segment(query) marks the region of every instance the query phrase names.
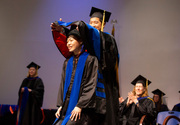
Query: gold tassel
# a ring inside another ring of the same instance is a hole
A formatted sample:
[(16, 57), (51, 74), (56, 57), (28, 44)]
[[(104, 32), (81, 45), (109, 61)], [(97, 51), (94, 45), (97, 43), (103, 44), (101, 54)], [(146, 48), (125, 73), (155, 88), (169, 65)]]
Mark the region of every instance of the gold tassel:
[(104, 9), (103, 15), (103, 19), (101, 27), (101, 31), (103, 32), (104, 25), (105, 17), (105, 11)]
[(111, 35), (114, 36), (115, 36), (115, 25), (117, 22), (117, 20), (115, 19), (110, 22), (113, 24)]
[(112, 33), (111, 33), (114, 37), (115, 31), (114, 22), (113, 24)]
[(146, 78), (146, 87), (148, 93), (148, 80)]

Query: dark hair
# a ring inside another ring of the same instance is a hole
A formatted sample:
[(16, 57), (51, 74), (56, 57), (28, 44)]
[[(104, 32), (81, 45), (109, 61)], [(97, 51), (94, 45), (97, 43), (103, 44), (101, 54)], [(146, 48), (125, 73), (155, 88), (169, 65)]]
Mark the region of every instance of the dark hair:
[(72, 30), (68, 33), (67, 38), (70, 36), (77, 40), (77, 41), (81, 41), (82, 42), (83, 41), (79, 32), (77, 29), (74, 29)]
[(72, 34), (73, 35), (69, 35), (67, 38), (67, 40), (70, 36), (71, 37), (78, 41), (79, 42), (83, 42), (82, 39), (82, 38)]

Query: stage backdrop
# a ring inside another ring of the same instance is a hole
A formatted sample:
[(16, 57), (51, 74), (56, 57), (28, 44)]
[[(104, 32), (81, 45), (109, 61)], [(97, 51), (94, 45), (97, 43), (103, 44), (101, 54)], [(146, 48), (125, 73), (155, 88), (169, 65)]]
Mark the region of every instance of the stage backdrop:
[(148, 78), (153, 83), (148, 87), (150, 96), (152, 96), (151, 91), (157, 88), (161, 89), (165, 94), (165, 102), (171, 110), (173, 105), (179, 102), (179, 98), (180, 68), (180, 13), (180, 0), (153, 0), (149, 1), (145, 0), (14, 0), (1, 0), (0, 3), (0, 66), (0, 104), (17, 104), (18, 94), (18, 90), (22, 81), (26, 76), (28, 71), (26, 67), (31, 61), (33, 61), (40, 65), (39, 75), (43, 80), (45, 87), (45, 91), (43, 108), (56, 108), (56, 100), (61, 77), (62, 64), (65, 59), (58, 51), (53, 41), (50, 26), (51, 22), (57, 21), (61, 16), (64, 22), (82, 20), (89, 23), (89, 14), (92, 6), (104, 9), (113, 13), (104, 30), (111, 33), (112, 25), (111, 20), (116, 18), (117, 22), (115, 25), (115, 35), (120, 55), (119, 75), (120, 89), (120, 94), (125, 98), (127, 97), (127, 93), (132, 90), (133, 87), (130, 83), (136, 76), (140, 74)]

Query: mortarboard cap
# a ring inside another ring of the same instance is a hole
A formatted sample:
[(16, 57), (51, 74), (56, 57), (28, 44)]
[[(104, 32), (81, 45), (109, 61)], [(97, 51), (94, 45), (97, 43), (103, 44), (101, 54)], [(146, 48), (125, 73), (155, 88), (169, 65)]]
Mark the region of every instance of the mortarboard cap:
[[(98, 17), (102, 22), (103, 20), (103, 16), (104, 10), (93, 7), (92, 8), (89, 16), (92, 18), (93, 17)], [(105, 17), (104, 22), (108, 22), (111, 14), (111, 12), (105, 11)]]
[(161, 91), (162, 90), (157, 89), (153, 91), (152, 92), (152, 93), (160, 96), (164, 96), (166, 94)]
[(32, 62), (26, 67), (29, 68), (34, 67), (35, 69), (39, 69), (40, 67), (40, 66), (33, 62)]
[(77, 37), (79, 40), (81, 37), (81, 36), (78, 30), (76, 29), (71, 30), (68, 34), (67, 37), (67, 38), (71, 35), (73, 35)]
[(136, 85), (136, 83), (142, 83), (144, 87), (148, 87), (146, 85), (147, 83), (148, 85), (152, 82), (146, 79), (146, 78), (141, 75), (137, 76), (131, 83), (131, 84)]

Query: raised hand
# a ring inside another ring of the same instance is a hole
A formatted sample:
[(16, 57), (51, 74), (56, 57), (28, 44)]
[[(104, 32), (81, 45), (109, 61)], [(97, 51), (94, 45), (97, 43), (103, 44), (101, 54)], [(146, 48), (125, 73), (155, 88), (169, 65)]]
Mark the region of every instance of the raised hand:
[(126, 105), (128, 106), (133, 103), (133, 102), (132, 98), (133, 94), (134, 93), (130, 92), (128, 94), (128, 99)]
[[(63, 31), (63, 27), (54, 22), (53, 23), (52, 22), (50, 26), (52, 31), (64, 32)], [(62, 21), (62, 18), (58, 19), (61, 21)]]
[(122, 97), (121, 98), (120, 96), (119, 101), (121, 104), (124, 100), (124, 98)]

